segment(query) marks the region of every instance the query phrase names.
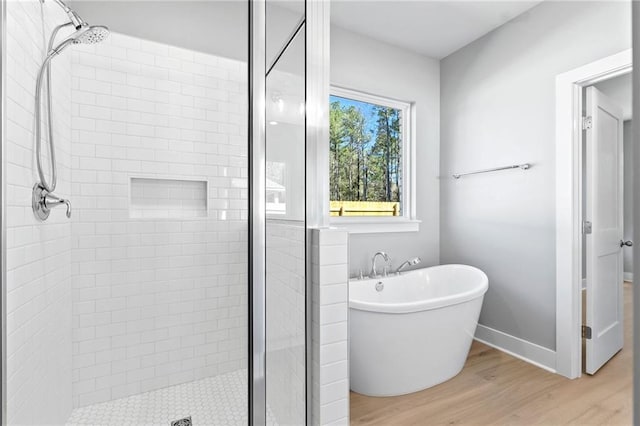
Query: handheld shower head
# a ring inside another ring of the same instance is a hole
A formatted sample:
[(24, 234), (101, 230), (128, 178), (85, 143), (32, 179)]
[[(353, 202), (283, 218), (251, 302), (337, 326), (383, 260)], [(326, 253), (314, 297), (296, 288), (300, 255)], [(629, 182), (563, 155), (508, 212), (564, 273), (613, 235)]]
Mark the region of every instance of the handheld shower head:
[(108, 37), (110, 33), (109, 29), (105, 26), (86, 26), (84, 31), (81, 30), (77, 32), (74, 39), (74, 43), (76, 44), (80, 43), (85, 44), (95, 44), (99, 43), (103, 41)]
[[(40, 179), (39, 186), (45, 189), (48, 193), (52, 193), (56, 188), (57, 174), (56, 166), (52, 117), (51, 112), (52, 108), (51, 95), (51, 69), (50, 64), (53, 58), (59, 54), (68, 46), (72, 44), (95, 44), (103, 41), (109, 36), (109, 29), (104, 26), (90, 26), (85, 22), (72, 10), (60, 1), (56, 0), (65, 10), (72, 21), (56, 26), (49, 39), (48, 48), (48, 53), (41, 66), (36, 81), (35, 117), (36, 159), (38, 174)], [(48, 124), (49, 142), (49, 160), (51, 164), (51, 180), (47, 181), (42, 165), (41, 152), (42, 148), (41, 131), (41, 102), (43, 82), (46, 82), (47, 90), (47, 105), (46, 116)], [(61, 29), (74, 25), (76, 31), (54, 47), (53, 46), (56, 36)]]
[(400, 274), (401, 270), (409, 266), (414, 266), (422, 262), (420, 257), (416, 257), (405, 261), (395, 270), (396, 274)]
[(61, 42), (55, 47), (50, 50), (49, 57), (58, 54), (68, 46), (71, 44), (96, 44), (105, 40), (110, 33), (109, 29), (105, 26), (93, 26), (85, 25)]

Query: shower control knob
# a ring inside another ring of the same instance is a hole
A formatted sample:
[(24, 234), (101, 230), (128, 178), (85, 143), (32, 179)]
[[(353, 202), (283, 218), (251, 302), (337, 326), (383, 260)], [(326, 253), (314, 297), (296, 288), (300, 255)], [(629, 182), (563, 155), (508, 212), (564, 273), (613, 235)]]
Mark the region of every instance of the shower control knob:
[(630, 240), (625, 241), (621, 240), (620, 243), (620, 247), (625, 247), (623, 246), (631, 247), (633, 246), (633, 242)]
[(32, 206), (34, 213), (39, 220), (44, 221), (49, 217), (49, 215), (52, 209), (60, 205), (66, 206), (66, 217), (70, 219), (72, 210), (70, 201), (57, 196), (47, 191), (40, 183), (35, 183), (37, 184), (33, 187)]

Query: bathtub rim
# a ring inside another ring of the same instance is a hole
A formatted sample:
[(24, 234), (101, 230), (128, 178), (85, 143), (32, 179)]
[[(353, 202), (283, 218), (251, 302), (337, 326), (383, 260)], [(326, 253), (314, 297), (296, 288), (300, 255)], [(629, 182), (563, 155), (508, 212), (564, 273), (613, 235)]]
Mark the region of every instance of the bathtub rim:
[[(446, 264), (417, 269), (404, 273), (405, 277), (415, 271), (455, 267), (470, 270), (479, 274), (481, 281), (479, 285), (470, 290), (438, 298), (398, 303), (390, 303), (368, 302), (352, 299), (352, 292), (349, 292), (349, 300), (348, 307), (351, 309), (368, 312), (390, 314), (405, 314), (438, 309), (467, 302), (484, 296), (488, 290), (488, 276), (480, 269), (471, 265), (457, 264)], [(349, 284), (354, 283), (361, 283), (366, 280), (349, 280)], [(385, 280), (392, 279), (396, 277), (386, 277)], [(365, 281), (373, 281), (373, 279), (368, 279)]]

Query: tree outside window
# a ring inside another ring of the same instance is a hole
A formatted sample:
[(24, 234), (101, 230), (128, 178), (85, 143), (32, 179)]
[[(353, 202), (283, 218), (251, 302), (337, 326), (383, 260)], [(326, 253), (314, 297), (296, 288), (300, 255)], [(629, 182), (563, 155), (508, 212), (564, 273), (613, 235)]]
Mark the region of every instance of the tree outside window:
[(402, 110), (396, 108), (338, 96), (330, 96), (330, 195), (332, 216), (401, 216), (403, 197), (403, 159)]

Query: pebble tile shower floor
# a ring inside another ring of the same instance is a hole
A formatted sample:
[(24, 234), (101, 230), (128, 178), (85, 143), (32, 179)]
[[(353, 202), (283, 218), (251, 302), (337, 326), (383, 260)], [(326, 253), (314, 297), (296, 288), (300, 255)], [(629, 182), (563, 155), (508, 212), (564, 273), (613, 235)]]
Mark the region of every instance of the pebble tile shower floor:
[[(247, 370), (238, 370), (233, 372), (200, 380), (107, 402), (75, 409), (66, 426), (92, 425), (97, 426), (149, 426), (170, 425), (172, 421), (191, 416), (193, 426), (214, 425), (247, 425)], [(271, 411), (267, 409), (267, 424), (277, 426)]]

